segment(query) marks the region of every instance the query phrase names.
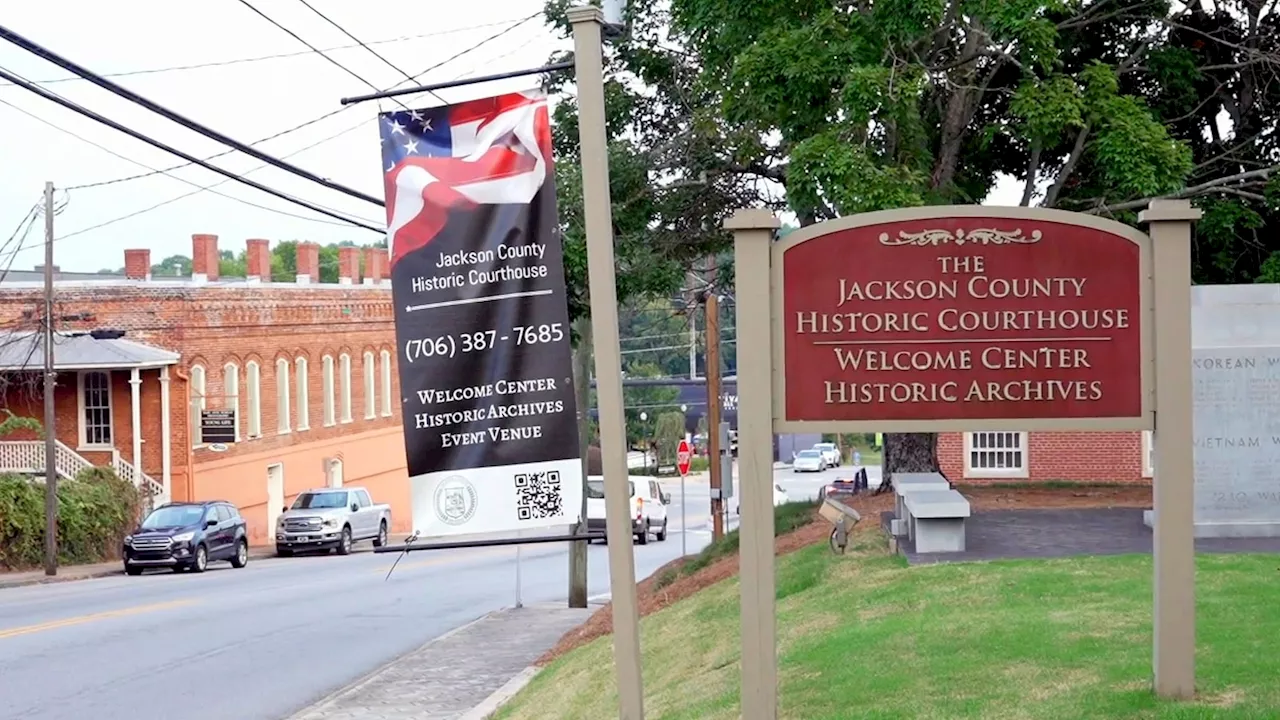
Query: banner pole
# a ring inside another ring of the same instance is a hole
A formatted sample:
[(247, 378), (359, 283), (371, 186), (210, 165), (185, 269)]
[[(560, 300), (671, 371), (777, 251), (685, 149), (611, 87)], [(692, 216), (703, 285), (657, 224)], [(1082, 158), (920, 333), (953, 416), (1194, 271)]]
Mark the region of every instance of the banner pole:
[(602, 33), (604, 15), (598, 6), (579, 6), (568, 9), (567, 16), (573, 30), (578, 96), (583, 211), (587, 249), (588, 277), (599, 414), (599, 429), (604, 482), (613, 620), (613, 644), (621, 720), (643, 720), (643, 686), (639, 634), (639, 622), (628, 471), (626, 459), (615, 263), (614, 259), (604, 91)]
[(522, 546), (517, 544), (516, 549), (515, 571), (516, 581), (516, 595), (515, 608), (522, 608), (522, 587), (521, 566)]

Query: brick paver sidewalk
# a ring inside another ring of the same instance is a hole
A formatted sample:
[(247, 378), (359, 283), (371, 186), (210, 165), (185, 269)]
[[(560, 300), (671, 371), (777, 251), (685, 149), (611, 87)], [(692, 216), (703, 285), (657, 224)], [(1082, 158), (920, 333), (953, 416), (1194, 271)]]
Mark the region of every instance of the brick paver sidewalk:
[(457, 720), (523, 671), (554, 645), (563, 634), (585, 621), (596, 608), (570, 609), (556, 603), (498, 611), (431, 642), (318, 703), (292, 716), (289, 720)]

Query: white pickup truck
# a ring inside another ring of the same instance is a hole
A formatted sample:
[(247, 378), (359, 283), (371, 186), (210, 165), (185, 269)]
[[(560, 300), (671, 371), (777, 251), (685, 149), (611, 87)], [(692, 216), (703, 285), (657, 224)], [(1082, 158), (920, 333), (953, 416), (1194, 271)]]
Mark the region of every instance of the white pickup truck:
[(277, 554), (281, 556), (291, 556), (297, 551), (335, 549), (339, 555), (350, 554), (354, 542), (372, 540), (375, 547), (387, 545), (392, 513), (388, 504), (372, 504), (369, 492), (361, 487), (308, 489), (299, 494), (290, 507), (286, 507), (278, 519), (275, 534)]
[[(670, 494), (663, 492), (657, 480), (632, 478), (628, 480), (630, 488), (630, 516), (632, 520), (632, 531), (639, 544), (647, 544), (649, 535), (653, 534), (657, 541), (664, 541), (667, 536), (668, 513), (667, 506), (671, 501)], [(587, 501), (587, 526), (589, 532), (604, 532), (606, 528), (606, 519), (604, 477), (600, 476), (589, 476), (586, 489)]]

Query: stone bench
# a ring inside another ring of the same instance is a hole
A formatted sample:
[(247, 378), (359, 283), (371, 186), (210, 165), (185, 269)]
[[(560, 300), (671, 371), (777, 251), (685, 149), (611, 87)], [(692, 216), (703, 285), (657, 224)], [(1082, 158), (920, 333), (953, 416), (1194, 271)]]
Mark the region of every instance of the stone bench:
[(892, 477), (893, 488), (895, 495), (895, 519), (891, 524), (892, 533), (899, 536), (908, 534), (908, 515), (905, 503), (905, 498), (914, 492), (929, 492), (951, 490), (951, 484), (939, 473), (895, 473)]
[(965, 536), (965, 521), (971, 514), (970, 504), (958, 491), (949, 490), (918, 491), (908, 494), (905, 499), (908, 522), (908, 537), (914, 541), (916, 553), (933, 553), (962, 552), (966, 549)]

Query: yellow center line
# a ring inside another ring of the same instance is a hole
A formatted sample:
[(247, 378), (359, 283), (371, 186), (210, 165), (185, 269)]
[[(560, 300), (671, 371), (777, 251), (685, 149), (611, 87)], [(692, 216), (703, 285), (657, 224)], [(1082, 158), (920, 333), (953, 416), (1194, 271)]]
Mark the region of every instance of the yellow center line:
[(37, 624), (0, 630), (0, 639), (4, 639), (56, 629), (90, 623), (113, 618), (136, 615), (194, 604), (196, 600), (178, 600), (79, 616)]

